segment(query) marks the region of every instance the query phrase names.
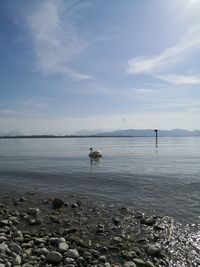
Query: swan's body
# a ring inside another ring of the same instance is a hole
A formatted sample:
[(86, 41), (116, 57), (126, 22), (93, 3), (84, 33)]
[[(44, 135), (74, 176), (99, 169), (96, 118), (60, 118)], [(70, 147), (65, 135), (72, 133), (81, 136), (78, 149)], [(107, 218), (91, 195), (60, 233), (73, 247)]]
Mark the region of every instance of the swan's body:
[(90, 150), (89, 157), (92, 158), (98, 159), (98, 158), (102, 157), (102, 152), (100, 151), (94, 151), (93, 148), (88, 149)]

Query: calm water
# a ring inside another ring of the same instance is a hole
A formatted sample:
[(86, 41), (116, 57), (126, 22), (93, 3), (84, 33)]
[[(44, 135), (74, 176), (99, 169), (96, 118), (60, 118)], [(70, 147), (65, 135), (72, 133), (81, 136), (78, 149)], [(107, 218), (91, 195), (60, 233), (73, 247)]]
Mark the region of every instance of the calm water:
[[(80, 193), (89, 196), (91, 195), (97, 199), (103, 199), (109, 203), (114, 203), (122, 205), (131, 205), (143, 211), (155, 211), (162, 214), (173, 215), (180, 221), (193, 222), (200, 222), (200, 137), (175, 138), (159, 138), (159, 147), (155, 149), (154, 138), (80, 138), (58, 139), (0, 139), (0, 186), (4, 184), (14, 188), (27, 191), (33, 190), (61, 194), (68, 192)], [(90, 146), (103, 151), (103, 158), (98, 161), (91, 161), (88, 156)]]

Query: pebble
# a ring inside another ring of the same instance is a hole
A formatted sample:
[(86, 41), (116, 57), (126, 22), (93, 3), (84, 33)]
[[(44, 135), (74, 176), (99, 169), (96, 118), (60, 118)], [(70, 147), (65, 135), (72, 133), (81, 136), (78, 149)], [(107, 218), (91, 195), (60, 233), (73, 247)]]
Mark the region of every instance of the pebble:
[(133, 261), (129, 261), (125, 263), (124, 266), (125, 267), (137, 267), (137, 266)]
[(65, 242), (60, 242), (58, 246), (59, 251), (61, 252), (65, 252), (69, 250), (69, 245)]
[[(159, 265), (167, 266), (169, 257), (165, 249), (162, 254), (160, 254), (166, 235), (168, 225), (168, 221), (154, 216), (150, 217), (138, 216), (138, 220), (131, 208), (127, 214), (123, 208), (123, 214), (118, 212), (117, 208), (112, 211), (108, 210), (104, 207), (93, 208), (88, 209), (86, 205), (71, 199), (68, 206), (61, 211), (49, 209), (49, 207), (42, 206), (42, 211), (39, 217), (39, 208), (27, 208), (28, 203), (34, 203), (28, 200), (27, 203), (20, 203), (16, 211), (13, 207), (9, 210), (5, 205), (0, 221), (0, 267), (38, 267), (42, 266), (49, 267), (53, 266), (68, 267), (76, 267), (80, 266), (95, 267), (154, 267)], [(160, 246), (155, 238), (156, 233), (159, 237)], [(64, 206), (63, 201), (59, 198), (61, 207)], [(158, 261), (157, 256), (162, 256), (162, 261)], [(97, 228), (100, 235), (95, 235)], [(55, 203), (59, 203), (58, 199), (54, 199)], [(149, 258), (154, 262), (144, 260)], [(141, 226), (140, 221), (145, 221)], [(153, 244), (148, 244), (150, 239)], [(57, 205), (54, 209), (60, 209)], [(44, 208), (47, 208), (47, 212), (44, 212)], [(39, 221), (44, 224), (39, 225)], [(49, 201), (53, 205), (53, 201)], [(37, 207), (37, 203), (33, 205)], [(175, 267), (174, 260), (172, 259)], [(25, 229), (20, 231), (19, 229)]]
[(147, 250), (147, 253), (150, 255), (154, 255), (160, 252), (161, 250), (161, 248), (157, 245), (150, 245)]
[(7, 238), (4, 236), (0, 236), (0, 242), (7, 241)]
[(4, 243), (1, 243), (0, 246), (0, 252), (4, 252), (8, 250), (8, 245)]
[(145, 264), (145, 260), (144, 262), (143, 260), (138, 258), (134, 258), (133, 260), (135, 264), (136, 263), (137, 266), (139, 267), (142, 266), (140, 267), (145, 266), (146, 262)]
[(60, 209), (64, 204), (64, 203), (61, 199), (57, 198), (55, 198), (54, 200), (53, 198), (52, 204), (52, 208), (55, 209)]
[(40, 212), (39, 208), (30, 208), (27, 213), (36, 217), (37, 216), (38, 216)]
[(48, 253), (46, 257), (46, 261), (49, 263), (58, 263), (62, 260), (62, 256), (59, 252), (55, 251), (52, 251)]
[(146, 263), (146, 267), (155, 267), (155, 266), (151, 261), (147, 261)]
[(75, 249), (70, 249), (68, 250), (66, 255), (68, 256), (66, 257), (74, 258), (75, 259), (79, 257), (79, 252)]
[(75, 262), (75, 259), (68, 257), (67, 256), (64, 260), (65, 265), (66, 264), (70, 264)]
[(16, 253), (17, 254), (21, 254), (19, 253), (23, 250), (22, 249), (19, 245), (15, 243), (11, 243), (10, 248), (11, 251)]
[(9, 221), (7, 220), (1, 220), (0, 223), (0, 227), (3, 227), (9, 225)]
[(21, 260), (22, 262), (21, 257), (20, 255), (17, 255), (13, 262), (14, 267), (16, 265), (21, 265)]

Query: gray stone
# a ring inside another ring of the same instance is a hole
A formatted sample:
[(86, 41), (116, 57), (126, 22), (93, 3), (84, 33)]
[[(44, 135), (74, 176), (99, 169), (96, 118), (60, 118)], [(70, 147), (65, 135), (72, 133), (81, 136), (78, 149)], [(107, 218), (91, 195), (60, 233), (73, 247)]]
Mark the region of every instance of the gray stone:
[(0, 223), (0, 227), (8, 226), (9, 225), (9, 221), (7, 220), (1, 220)]
[(27, 213), (33, 216), (37, 217), (38, 216), (40, 212), (39, 208), (30, 208)]
[(21, 265), (21, 260), (22, 262), (21, 257), (20, 255), (17, 255), (13, 262), (14, 267), (16, 265)]
[(146, 267), (155, 267), (155, 266), (151, 261), (147, 261), (146, 263)]
[(46, 248), (42, 248), (38, 250), (38, 254), (41, 255), (47, 255), (49, 252), (50, 251)]
[(90, 253), (95, 257), (99, 257), (100, 254), (99, 251), (98, 251), (94, 249), (90, 249)]
[(4, 241), (7, 241), (7, 238), (5, 236), (1, 235), (0, 238), (0, 243)]
[(69, 245), (65, 242), (60, 242), (58, 246), (59, 251), (61, 252), (65, 252), (69, 250)]
[(66, 256), (69, 257), (70, 257), (75, 259), (79, 257), (79, 252), (75, 249), (69, 249), (67, 252)]
[(21, 266), (23, 267), (32, 267), (34, 266), (28, 263), (26, 263)]
[(22, 249), (18, 244), (14, 243), (13, 242), (10, 246), (11, 251), (16, 253), (17, 254), (21, 254), (19, 253), (23, 250)]
[(8, 245), (4, 243), (1, 243), (0, 246), (0, 252), (4, 252), (8, 249)]
[(145, 261), (143, 261), (143, 260), (138, 258), (134, 258), (133, 260), (135, 264), (136, 263), (137, 266), (140, 267), (141, 265), (141, 267), (145, 266)]
[(137, 255), (135, 251), (124, 251), (123, 250), (122, 255), (124, 258), (124, 259), (128, 260), (132, 260), (133, 258), (137, 258)]
[(159, 253), (161, 249), (158, 245), (150, 245), (147, 250), (147, 253), (150, 255), (154, 255)]
[(125, 263), (124, 266), (125, 267), (137, 267), (135, 263), (133, 261), (129, 261)]
[(64, 263), (67, 264), (71, 264), (75, 262), (75, 259), (68, 257), (67, 256), (64, 260)]
[(52, 251), (48, 253), (46, 257), (46, 261), (49, 263), (58, 263), (62, 260), (62, 256), (59, 252), (53, 251)]
[(100, 261), (103, 263), (107, 262), (106, 261), (106, 257), (104, 256), (100, 256), (99, 258), (99, 262)]

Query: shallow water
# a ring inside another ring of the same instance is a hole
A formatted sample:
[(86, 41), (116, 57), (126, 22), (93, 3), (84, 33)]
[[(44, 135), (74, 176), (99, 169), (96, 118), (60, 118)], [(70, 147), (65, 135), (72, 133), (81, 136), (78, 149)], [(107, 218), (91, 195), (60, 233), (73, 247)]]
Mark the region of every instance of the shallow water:
[[(153, 211), (169, 215), (176, 217), (179, 221), (200, 223), (200, 137), (172, 138), (159, 138), (159, 143), (158, 148), (155, 147), (154, 138), (125, 138), (77, 138), (43, 139), (0, 139), (0, 183), (21, 190), (36, 190), (42, 192), (49, 192), (62, 194), (66, 192), (71, 192), (83, 194), (88, 196), (92, 195), (95, 199), (103, 199), (109, 203), (114, 203), (122, 205), (129, 205), (144, 211)], [(103, 154), (103, 158), (98, 161), (91, 161), (88, 155), (90, 147), (102, 150)]]

